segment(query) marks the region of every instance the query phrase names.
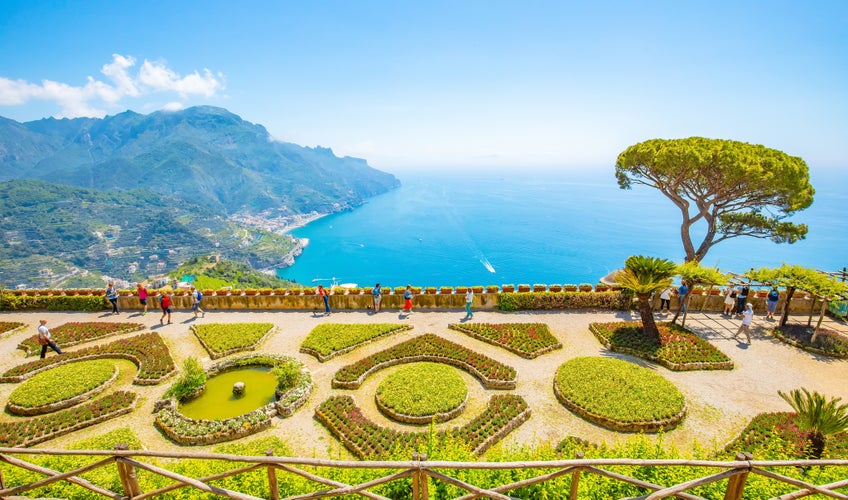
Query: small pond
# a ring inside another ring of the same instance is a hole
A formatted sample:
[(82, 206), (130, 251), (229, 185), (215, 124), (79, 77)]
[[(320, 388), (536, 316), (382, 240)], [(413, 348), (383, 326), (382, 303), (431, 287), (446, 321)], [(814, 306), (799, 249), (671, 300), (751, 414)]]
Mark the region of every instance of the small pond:
[[(207, 379), (205, 391), (198, 397), (188, 402), (179, 404), (178, 411), (188, 417), (195, 419), (206, 419), (210, 420), (231, 418), (250, 412), (275, 401), (276, 378), (271, 372), (270, 367), (260, 366), (233, 369)], [(233, 395), (232, 387), (237, 382), (245, 382), (245, 391), (243, 395), (238, 397)]]

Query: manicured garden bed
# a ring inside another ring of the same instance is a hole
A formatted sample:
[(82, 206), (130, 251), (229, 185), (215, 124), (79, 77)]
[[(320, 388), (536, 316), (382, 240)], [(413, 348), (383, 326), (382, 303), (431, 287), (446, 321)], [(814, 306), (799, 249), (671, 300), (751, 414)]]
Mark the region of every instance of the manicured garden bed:
[[(144, 325), (137, 323), (93, 322), (69, 322), (54, 328), (50, 328), (52, 339), (59, 347), (63, 348), (110, 336), (137, 331), (144, 329)], [(37, 334), (26, 339), (17, 346), (31, 356), (40, 354), (41, 347)]]
[(9, 447), (26, 447), (61, 436), (129, 412), (135, 407), (137, 396), (134, 392), (119, 391), (91, 402), (47, 415), (13, 422), (0, 422), (0, 446)]
[(238, 352), (255, 349), (269, 335), (273, 332), (275, 326), (271, 323), (230, 323), (226, 324), (210, 323), (211, 324), (192, 325), (191, 330), (209, 354), (212, 359), (217, 359)]
[(808, 351), (827, 356), (841, 358), (848, 358), (848, 337), (837, 332), (826, 328), (820, 328), (815, 344), (811, 342), (812, 336), (814, 332), (814, 327), (801, 324), (788, 324), (784, 326), (775, 328), (772, 331), (773, 336), (779, 340), (794, 346)]
[(684, 327), (666, 322), (657, 322), (660, 335), (660, 342), (643, 334), (641, 322), (590, 323), (590, 330), (607, 349), (640, 357), (660, 364), (674, 371), (703, 370), (732, 370), (734, 366), (733, 361), (710, 343)]
[[(791, 456), (800, 459), (806, 458), (805, 447), (808, 443), (806, 439), (806, 432), (801, 430), (798, 424), (799, 418), (797, 414), (790, 412), (775, 412), (773, 413), (762, 413), (754, 417), (738, 437), (729, 443), (724, 450), (728, 452), (736, 452), (740, 450), (751, 451), (757, 458), (773, 447), (778, 440), (789, 445), (791, 450)], [(848, 456), (848, 430), (828, 436), (823, 458), (831, 457), (843, 459)]]
[(117, 378), (118, 369), (111, 360), (91, 360), (67, 364), (38, 373), (21, 384), (10, 395), (7, 408), (12, 414), (28, 416), (48, 413), (73, 406), (91, 398), (103, 391)]
[(366, 343), (394, 333), (412, 329), (412, 325), (398, 324), (335, 324), (329, 323), (316, 326), (308, 335), (301, 345), (300, 352), (312, 355), (322, 362), (350, 351)]
[(578, 357), (564, 363), (558, 368), (554, 383), (554, 391), (557, 398), (565, 407), (584, 419), (610, 429), (625, 432), (653, 432), (672, 429), (684, 418), (686, 411), (684, 396), (672, 383), (653, 371), (622, 360), (597, 357)]
[[(322, 403), (316, 410), (315, 417), (331, 431), (345, 446), (350, 452), (361, 459), (387, 457), (396, 447), (426, 446), (429, 432), (403, 432), (379, 426), (366, 418), (351, 396), (333, 396)], [(481, 414), (464, 426), (437, 432), (439, 438), (447, 434), (464, 442), (476, 454), (481, 454), (525, 421), (530, 417), (530, 409), (524, 399), (516, 395), (496, 395), (491, 398), (487, 407)]]
[(411, 339), (382, 351), (361, 359), (355, 363), (339, 369), (334, 376), (332, 384), (334, 388), (354, 389), (359, 387), (366, 377), (376, 371), (393, 365), (421, 361), (430, 361), (444, 363), (455, 366), (467, 371), (480, 380), (485, 387), (497, 389), (515, 389), (516, 369), (433, 334), (426, 334)]
[(175, 373), (176, 369), (168, 348), (157, 333), (145, 333), (130, 338), (122, 339), (103, 345), (94, 346), (33, 361), (19, 365), (8, 370), (0, 376), (0, 383), (19, 382), (37, 373), (53, 367), (85, 359), (122, 358), (132, 362), (140, 369), (133, 382), (138, 385), (155, 385), (163, 381)]
[(628, 310), (630, 303), (630, 297), (618, 291), (598, 292), (530, 292), (503, 292), (498, 295), (497, 304), (500, 311), (533, 310), (565, 310), (588, 309), (621, 310)]
[(542, 323), (512, 323), (500, 324), (478, 323), (466, 323), (464, 324), (449, 324), (449, 328), (465, 333), (474, 338), (503, 348), (524, 358), (531, 359), (556, 349), (561, 349), (562, 345), (553, 335), (547, 325)]
[(0, 336), (4, 336), (24, 328), (26, 326), (24, 323), (16, 322), (0, 322)]
[(380, 383), (375, 394), (375, 400), (378, 408), (392, 419), (407, 423), (426, 424), (432, 421), (441, 422), (447, 421), (461, 413), (465, 407), (468, 396), (468, 389), (462, 377), (456, 369), (450, 366), (438, 363), (424, 362), (426, 363), (416, 363), (403, 367)]
[[(156, 415), (154, 424), (175, 442), (184, 445), (206, 445), (238, 439), (264, 430), (271, 426), (273, 416), (278, 415), (285, 417), (290, 416), (305, 403), (312, 389), (312, 381), (310, 372), (302, 363), (294, 358), (272, 354), (250, 354), (220, 362), (207, 369), (207, 377), (213, 377), (222, 372), (236, 368), (250, 366), (265, 366), (278, 367), (291, 362), (300, 373), (289, 387), (277, 387), (275, 401), (263, 407), (235, 417), (224, 419), (193, 419), (179, 412), (176, 399), (171, 398), (157, 402), (155, 407)], [(191, 397), (195, 397), (202, 393), (202, 387)]]

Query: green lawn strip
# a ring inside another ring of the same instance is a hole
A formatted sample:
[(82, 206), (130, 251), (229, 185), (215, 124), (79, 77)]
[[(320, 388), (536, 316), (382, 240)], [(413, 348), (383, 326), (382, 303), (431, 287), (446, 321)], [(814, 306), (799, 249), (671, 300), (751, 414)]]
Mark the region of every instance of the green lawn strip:
[[(762, 413), (754, 417), (738, 437), (725, 446), (725, 452), (734, 453), (741, 450), (752, 452), (757, 459), (771, 449), (778, 443), (783, 443), (786, 447), (785, 451), (792, 457), (799, 459), (806, 458), (805, 452), (807, 432), (802, 430), (799, 426), (799, 418), (797, 414), (790, 412), (775, 412), (771, 413)], [(829, 458), (844, 459), (848, 457), (848, 431), (843, 431), (827, 437), (824, 455), (822, 458)]]
[[(113, 361), (107, 360), (90, 360), (63, 365), (38, 373), (24, 382), (13, 391), (9, 398), (8, 407), (11, 412), (17, 414), (35, 414), (27, 411), (36, 411), (43, 407), (52, 406), (66, 401), (70, 402), (65, 407), (75, 404), (74, 399), (92, 392), (103, 391), (108, 383), (117, 377), (118, 370)], [(39, 411), (36, 413), (44, 413), (47, 411)]]
[(390, 417), (408, 416), (418, 420), (413, 423), (427, 423), (434, 416), (438, 416), (436, 421), (446, 421), (457, 410), (461, 411), (467, 399), (468, 391), (466, 384), (456, 368), (444, 364), (425, 362), (405, 366), (383, 380), (376, 389), (375, 397), (379, 408), (388, 413)]
[(132, 383), (139, 385), (156, 385), (175, 373), (176, 369), (168, 348), (157, 333), (145, 333), (139, 335), (114, 341), (108, 344), (88, 347), (82, 349), (24, 363), (8, 370), (0, 377), (0, 383), (19, 382), (41, 371), (60, 365), (79, 360), (88, 359), (116, 358), (127, 359), (135, 364), (140, 370)]
[(354, 389), (359, 387), (368, 375), (383, 368), (397, 364), (425, 361), (430, 361), (449, 364), (467, 371), (480, 380), (486, 388), (507, 389), (515, 389), (516, 369), (433, 334), (425, 334), (411, 339), (359, 360), (338, 370), (334, 376), (332, 383), (334, 388)]
[(848, 337), (836, 331), (825, 328), (820, 328), (815, 343), (811, 342), (812, 336), (814, 332), (814, 327), (801, 324), (788, 324), (784, 326), (775, 328), (772, 331), (773, 336), (779, 340), (804, 350), (827, 356), (841, 358), (848, 358)]
[(674, 371), (705, 370), (733, 370), (734, 363), (723, 353), (710, 343), (684, 327), (666, 322), (657, 323), (660, 335), (660, 344), (654, 339), (643, 334), (640, 322), (612, 322), (610, 323), (590, 323), (590, 330), (607, 349), (632, 355), (656, 362)]
[(0, 322), (0, 336), (5, 336), (11, 334), (16, 331), (25, 327), (26, 325), (20, 322)]
[(12, 422), (0, 422), (0, 446), (9, 447), (27, 447), (95, 424), (100, 422), (129, 412), (134, 408), (137, 398), (135, 393), (124, 391), (118, 391), (93, 401), (68, 409), (42, 416), (17, 420)]
[(554, 383), (555, 394), (562, 404), (586, 420), (611, 429), (626, 432), (653, 432), (674, 428), (685, 416), (686, 408), (684, 396), (672, 383), (653, 371), (622, 360), (597, 357), (578, 357), (563, 363), (557, 371)]
[(553, 335), (546, 324), (540, 323), (511, 323), (501, 324), (479, 323), (465, 323), (463, 324), (448, 324), (449, 328), (465, 333), (477, 339), (503, 348), (524, 358), (532, 359), (553, 350), (562, 348), (562, 344)]
[[(405, 432), (379, 426), (366, 418), (351, 396), (333, 396), (322, 403), (316, 410), (316, 418), (326, 426), (345, 446), (349, 451), (361, 459), (388, 457), (397, 447), (405, 448), (412, 446), (426, 447), (429, 432)], [(530, 410), (524, 399), (516, 395), (497, 395), (491, 397), (485, 410), (470, 422), (463, 426), (437, 432), (437, 438), (444, 438), (448, 434), (466, 443), (475, 454), (480, 454), (502, 438), (530, 417)]]
[(217, 359), (237, 352), (254, 349), (261, 343), (263, 339), (273, 331), (274, 327), (273, 323), (231, 323), (225, 324), (215, 323), (190, 326), (191, 330), (209, 353), (212, 359)]
[(365, 324), (342, 324), (329, 323), (316, 326), (307, 336), (301, 345), (300, 352), (312, 355), (322, 362), (350, 351), (366, 343), (400, 331), (412, 329), (412, 325), (383, 323)]
[[(63, 348), (110, 336), (142, 330), (146, 327), (140, 323), (93, 322), (69, 322), (54, 328), (50, 328), (52, 339), (59, 347)], [(37, 334), (26, 339), (19, 344), (18, 348), (24, 350), (29, 357), (40, 354), (41, 348)]]

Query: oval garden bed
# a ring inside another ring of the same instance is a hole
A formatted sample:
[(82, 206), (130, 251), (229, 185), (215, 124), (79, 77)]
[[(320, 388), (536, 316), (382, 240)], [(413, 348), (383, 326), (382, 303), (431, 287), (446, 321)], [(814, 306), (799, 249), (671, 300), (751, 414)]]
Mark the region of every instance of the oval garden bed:
[(412, 325), (400, 324), (335, 324), (329, 323), (319, 325), (312, 329), (301, 345), (300, 352), (312, 355), (322, 362), (351, 351), (362, 345), (398, 332), (412, 329)]
[(379, 370), (393, 365), (423, 361), (430, 361), (452, 365), (467, 371), (480, 380), (487, 389), (514, 389), (516, 373), (515, 369), (460, 345), (446, 340), (434, 334), (426, 334), (411, 339), (382, 351), (361, 359), (354, 364), (343, 367), (336, 372), (332, 382), (333, 388), (357, 389), (367, 376)]
[(427, 424), (431, 422), (445, 422), (459, 415), (466, 407), (468, 396), (468, 389), (462, 377), (455, 368), (444, 364), (425, 362), (403, 367), (380, 383), (376, 390), (375, 399), (377, 406), (384, 414), (397, 421), (416, 424)]
[(625, 432), (655, 432), (672, 429), (684, 418), (686, 411), (684, 396), (672, 383), (653, 371), (622, 360), (596, 357), (578, 357), (564, 363), (558, 368), (554, 383), (554, 391), (557, 398), (565, 407), (584, 419), (610, 429)]
[(609, 350), (632, 355), (658, 363), (673, 371), (708, 370), (732, 370), (734, 365), (732, 360), (710, 343), (684, 327), (666, 322), (657, 322), (661, 341), (643, 334), (641, 322), (590, 323), (590, 330), (601, 343)]
[(562, 345), (553, 335), (547, 325), (542, 323), (516, 323), (500, 324), (478, 323), (466, 323), (464, 324), (448, 324), (449, 328), (459, 331), (479, 340), (501, 347), (526, 359), (532, 359), (556, 349), (561, 349)]
[(783, 342), (807, 351), (826, 356), (838, 358), (848, 358), (848, 337), (845, 336), (835, 331), (824, 328), (820, 328), (815, 342), (811, 342), (814, 331), (814, 327), (800, 324), (788, 324), (782, 327), (773, 328), (772, 333), (774, 337)]
[(24, 382), (11, 393), (7, 406), (8, 411), (13, 414), (26, 416), (39, 415), (70, 407), (90, 399), (105, 390), (117, 377), (119, 372), (114, 363), (108, 360), (90, 360), (60, 366), (37, 374)]
[[(291, 377), (290, 386), (276, 388), (275, 401), (253, 411), (231, 418), (216, 420), (192, 419), (179, 412), (177, 399), (173, 398), (162, 400), (156, 403), (156, 417), (154, 423), (174, 442), (184, 445), (203, 445), (233, 440), (250, 435), (270, 427), (274, 415), (286, 417), (291, 415), (307, 400), (312, 388), (311, 374), (302, 362), (290, 357), (271, 354), (250, 354), (227, 360), (212, 366), (206, 372), (209, 378), (231, 369), (254, 366), (266, 366), (274, 368), (288, 366), (297, 371), (297, 376)], [(190, 397), (195, 397), (201, 394), (203, 390), (202, 386)]]
[(207, 351), (212, 359), (218, 359), (238, 352), (256, 349), (274, 330), (274, 325), (270, 323), (209, 323), (211, 324), (192, 325), (190, 328), (201, 344)]

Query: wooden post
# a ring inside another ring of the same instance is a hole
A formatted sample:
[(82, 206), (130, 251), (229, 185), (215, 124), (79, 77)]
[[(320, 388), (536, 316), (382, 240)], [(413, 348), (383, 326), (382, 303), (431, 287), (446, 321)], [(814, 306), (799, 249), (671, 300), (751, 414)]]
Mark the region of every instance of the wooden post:
[[(742, 498), (745, 485), (749, 473), (749, 469), (745, 471), (729, 478), (726, 492), (724, 498), (726, 500), (741, 500)], [(738, 461), (748, 461), (752, 459), (752, 454), (745, 452), (743, 453), (737, 453), (735, 459)]]
[[(3, 477), (2, 470), (0, 470), (0, 489), (6, 489), (5, 481)], [(2, 291), (0, 288), (0, 293), (2, 293)]]
[[(429, 498), (428, 489), (428, 479), (426, 474), (419, 465), (416, 472), (412, 475), (413, 492), (412, 496), (413, 500), (426, 500)], [(413, 452), (412, 457), (412, 461), (427, 461), (427, 454), (423, 453)]]
[[(116, 465), (125, 496), (129, 499), (131, 499), (141, 494), (141, 489), (138, 483), (135, 468), (128, 464), (118, 461)], [(128, 450), (129, 448), (127, 444), (116, 444), (114, 448), (116, 450)]]
[[(570, 489), (569, 500), (576, 500), (577, 498), (581, 470), (578, 469), (572, 472), (571, 484)], [(582, 452), (576, 452), (576, 459), (584, 459), (584, 453)]]
[[(279, 500), (279, 493), (278, 482), (276, 474), (276, 468), (270, 464), (267, 466), (268, 482), (269, 480), (270, 498), (272, 500)], [(273, 450), (269, 449), (264, 453), (269, 457), (274, 455)]]

